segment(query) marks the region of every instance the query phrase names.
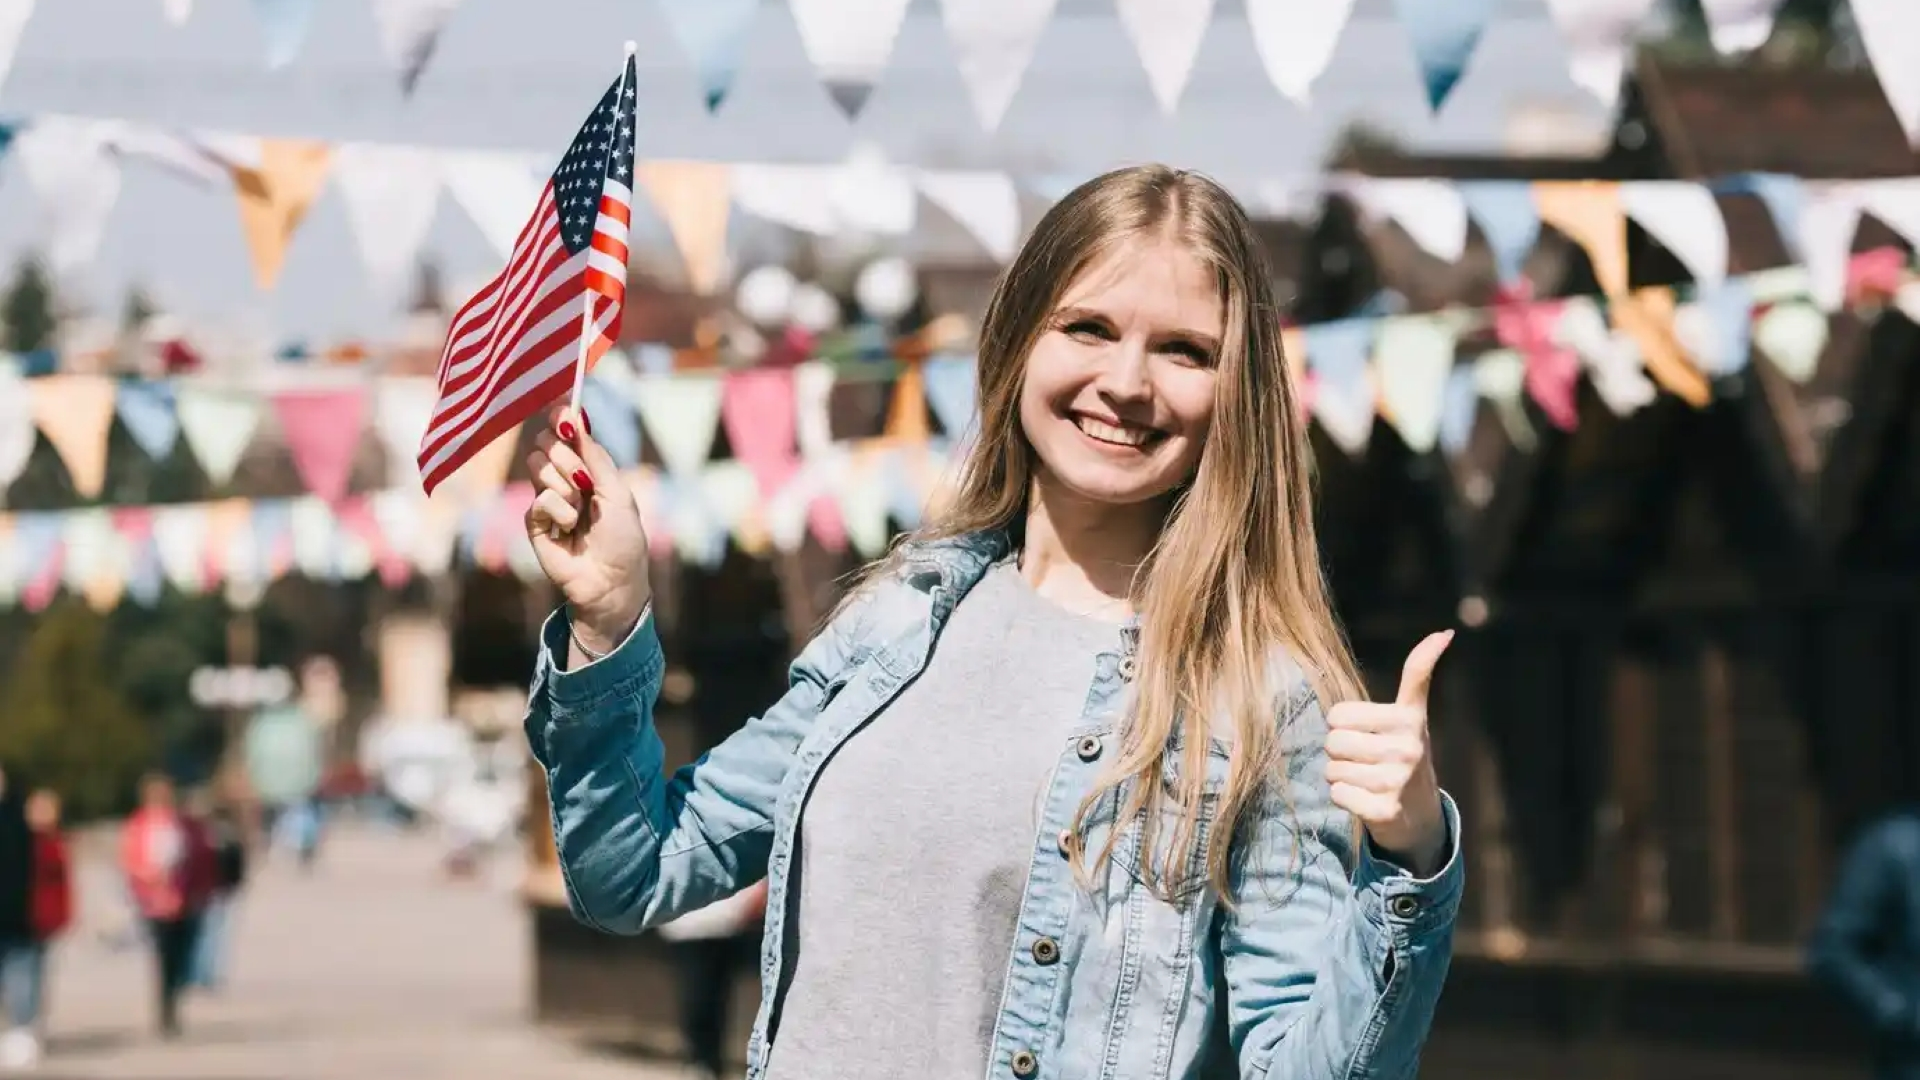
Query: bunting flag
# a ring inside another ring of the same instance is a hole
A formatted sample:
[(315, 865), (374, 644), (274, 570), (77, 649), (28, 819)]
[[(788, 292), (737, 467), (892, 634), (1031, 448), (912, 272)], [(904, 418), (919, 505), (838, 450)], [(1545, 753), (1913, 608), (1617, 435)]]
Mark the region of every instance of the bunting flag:
[(287, 67), (297, 56), (303, 46), (311, 20), (313, 0), (251, 0), (263, 35), (267, 66), (271, 71)]
[(1920, 7), (1908, 0), (1849, 0), (1849, 4), (1869, 61), (1892, 108), (1910, 142), (1920, 147)]
[(1032, 60), (1037, 44), (1050, 22), (1059, 0), (941, 0), (941, 15), (972, 104), (983, 131), (996, 131), (1015, 97)]
[(1568, 47), (1570, 76), (1575, 83), (1590, 93), (1611, 111), (1617, 103), (1627, 63), (1638, 30), (1652, 10), (1656, 0), (1547, 0), (1547, 5)]
[(404, 299), (417, 258), (432, 224), (442, 185), (438, 158), (432, 151), (400, 145), (349, 143), (339, 147), (331, 163), (332, 175), (343, 199), (376, 298), (391, 301)]
[(297, 471), (307, 488), (329, 504), (338, 503), (345, 497), (366, 417), (367, 396), (363, 388), (356, 387), (328, 392), (305, 392), (277, 394), (272, 403)]
[(0, 86), (5, 83), (20, 40), (35, 8), (35, 0), (0, 0)]
[(724, 165), (687, 161), (657, 161), (641, 164), (634, 169), (639, 183), (664, 219), (686, 266), (689, 284), (700, 294), (712, 294), (719, 286), (725, 273), (727, 233), (731, 210), (728, 169)]
[(1017, 252), (1022, 234), (1018, 193), (1011, 179), (1003, 174), (922, 170), (915, 174), (919, 190), (928, 200), (955, 219), (1000, 264), (1010, 263)]
[(179, 388), (176, 397), (176, 409), (182, 435), (210, 481), (217, 487), (225, 486), (231, 479), (254, 434), (261, 412), (260, 402), (252, 395), (217, 389), (188, 385)]
[(173, 384), (165, 381), (126, 381), (119, 385), (115, 406), (121, 422), (137, 445), (154, 461), (164, 461), (173, 453), (180, 431)]
[(817, 69), (828, 94), (850, 120), (859, 116), (887, 65), (910, 0), (789, 0), (790, 11), (799, 31), (804, 50)]
[(1269, 78), (1283, 95), (1302, 108), (1310, 105), (1312, 85), (1327, 69), (1341, 34), (1350, 19), (1355, 0), (1246, 0), (1246, 15), (1254, 45)]
[(260, 168), (234, 168), (234, 187), (239, 200), (243, 228), (254, 263), (256, 281), (261, 291), (271, 291), (277, 282), (293, 235), (325, 182), (332, 151), (328, 144), (275, 139), (262, 141)]
[(1163, 114), (1173, 115), (1190, 76), (1212, 17), (1215, 0), (1116, 0), (1120, 22), (1139, 54), (1153, 93)]
[(655, 0), (674, 38), (695, 69), (705, 103), (710, 113), (719, 110), (736, 77), (745, 51), (745, 42), (760, 6), (760, 0)]
[(1407, 34), (1424, 81), (1431, 109), (1437, 114), (1462, 76), (1493, 10), (1494, 0), (1451, 0), (1445, 3), (1435, 3), (1430, 0), (1394, 0), (1394, 8)]
[(374, 0), (373, 11), (383, 47), (398, 73), (403, 95), (411, 95), (423, 70), (431, 58), (442, 30), (462, 0)]
[(56, 375), (34, 380), (31, 385), (32, 414), (36, 425), (58, 454), (68, 472), (77, 495), (89, 500), (99, 497), (104, 487), (107, 465), (108, 438), (114, 414), (115, 387), (112, 379), (96, 375)]
[(14, 139), (12, 148), (39, 203), (49, 260), (56, 274), (69, 277), (89, 266), (98, 250), (121, 187), (121, 167), (109, 150), (117, 126), (111, 122), (54, 116), (39, 118)]
[(1743, 53), (1759, 48), (1771, 36), (1775, 15), (1784, 0), (1700, 0), (1703, 13), (1708, 23), (1710, 39), (1716, 51), (1724, 55)]

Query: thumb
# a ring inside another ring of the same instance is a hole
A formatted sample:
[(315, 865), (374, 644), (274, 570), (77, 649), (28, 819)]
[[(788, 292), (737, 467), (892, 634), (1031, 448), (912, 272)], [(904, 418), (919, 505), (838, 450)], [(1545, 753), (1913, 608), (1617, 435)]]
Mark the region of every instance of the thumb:
[(1453, 638), (1454, 632), (1449, 630), (1428, 635), (1409, 654), (1404, 664), (1401, 680), (1396, 700), (1396, 704), (1426, 706), (1434, 669)]

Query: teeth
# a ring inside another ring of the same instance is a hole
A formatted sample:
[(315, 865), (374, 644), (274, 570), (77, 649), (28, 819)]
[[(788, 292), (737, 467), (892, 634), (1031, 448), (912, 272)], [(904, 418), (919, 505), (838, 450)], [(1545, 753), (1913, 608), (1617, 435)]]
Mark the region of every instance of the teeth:
[(1133, 447), (1142, 446), (1151, 439), (1154, 434), (1150, 429), (1113, 426), (1084, 416), (1078, 416), (1074, 420), (1082, 432), (1098, 440)]

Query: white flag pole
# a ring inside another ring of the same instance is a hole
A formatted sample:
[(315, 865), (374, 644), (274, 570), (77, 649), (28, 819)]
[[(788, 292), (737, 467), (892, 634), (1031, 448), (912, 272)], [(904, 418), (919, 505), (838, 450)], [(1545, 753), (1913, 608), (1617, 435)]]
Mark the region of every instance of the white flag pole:
[[(591, 342), (593, 337), (592, 322), (593, 292), (589, 289), (583, 293), (583, 299), (579, 341), (573, 380), (569, 400), (569, 411), (577, 415), (580, 410)], [(625, 96), (627, 74), (637, 50), (636, 42), (629, 40), (625, 45), (619, 89), (616, 94), (616, 117)], [(609, 159), (619, 140), (615, 137), (610, 145)], [(597, 217), (599, 210), (597, 202), (594, 209)], [(592, 243), (589, 236), (589, 250)]]

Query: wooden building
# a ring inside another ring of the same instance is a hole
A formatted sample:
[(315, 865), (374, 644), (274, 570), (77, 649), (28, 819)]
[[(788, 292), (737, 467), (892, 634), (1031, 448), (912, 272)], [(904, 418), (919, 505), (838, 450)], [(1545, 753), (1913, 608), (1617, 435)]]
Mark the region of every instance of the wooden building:
[[(1433, 628), (1460, 626), (1432, 704), (1440, 772), (1463, 806), (1470, 880), (1453, 973), (1421, 1075), (1428, 1077), (1817, 1080), (1865, 1075), (1864, 1037), (1803, 971), (1802, 946), (1825, 901), (1837, 855), (1866, 821), (1920, 795), (1920, 681), (1906, 673), (1920, 650), (1920, 328), (1891, 313), (1837, 316), (1816, 376), (1796, 386), (1762, 360), (1714, 386), (1714, 402), (1698, 410), (1670, 397), (1620, 418), (1583, 387), (1577, 428), (1561, 433), (1535, 414), (1536, 443), (1523, 449), (1484, 413), (1464, 455), (1413, 454), (1381, 423), (1366, 454), (1350, 458), (1317, 435), (1323, 542), (1340, 611), (1375, 692), (1391, 694), (1407, 649)], [(1919, 165), (1869, 74), (1679, 71), (1644, 62), (1635, 74), (1611, 150), (1597, 161), (1368, 157), (1344, 163), (1375, 174), (1471, 178), (1703, 179), (1748, 170), (1854, 177), (1912, 174)], [(1301, 321), (1341, 317), (1389, 284), (1418, 309), (1490, 300), (1494, 275), (1483, 247), (1451, 266), (1422, 255), (1394, 225), (1367, 225), (1336, 199), (1312, 228), (1277, 227), (1272, 239)], [(552, 875), (533, 893), (542, 1020), (670, 1048), (672, 993), (657, 940), (598, 938), (555, 907)], [(774, 565), (738, 560), (682, 588), (679, 608), (753, 619), (754, 604), (781, 604), (789, 647), (815, 623), (845, 562), (815, 552)], [(1723, 197), (1734, 274), (1789, 262), (1764, 206), (1748, 196)], [(1528, 266), (1538, 287), (1567, 294), (1597, 291), (1584, 254), (1548, 229)], [(1635, 284), (1682, 281), (1678, 263), (1638, 228), (1629, 228)], [(704, 739), (670, 716), (662, 721), (675, 759), (686, 760)], [(877, 431), (878, 399), (846, 406), (847, 435)], [(741, 967), (739, 1033), (751, 1019), (754, 968)], [(1898, 242), (1869, 218), (1857, 247)], [(765, 660), (766, 701), (780, 691), (778, 662)], [(689, 603), (685, 589), (723, 590), (728, 600)]]

